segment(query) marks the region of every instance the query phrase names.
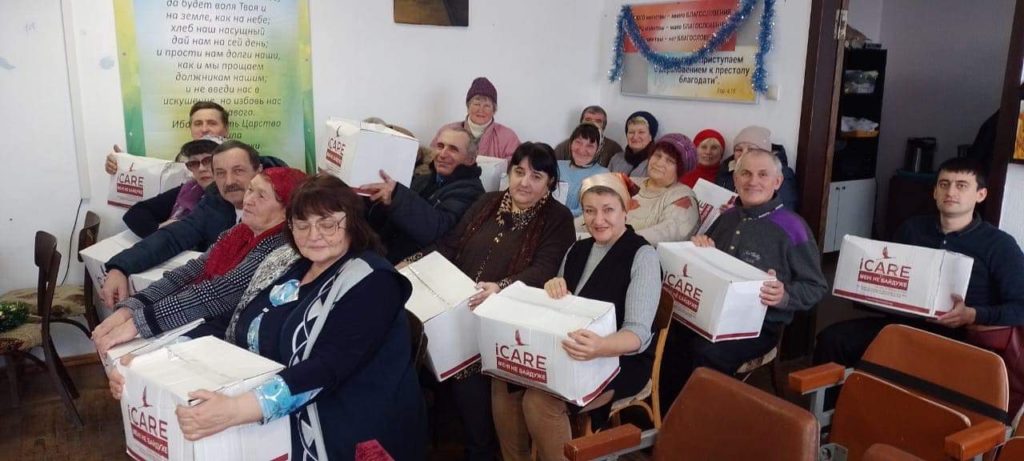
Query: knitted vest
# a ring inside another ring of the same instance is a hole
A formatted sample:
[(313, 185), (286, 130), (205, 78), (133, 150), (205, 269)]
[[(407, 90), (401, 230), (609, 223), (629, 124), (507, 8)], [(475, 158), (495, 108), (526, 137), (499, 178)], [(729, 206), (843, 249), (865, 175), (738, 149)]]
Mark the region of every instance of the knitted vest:
[[(632, 263), (636, 252), (643, 246), (649, 244), (644, 238), (636, 234), (631, 227), (627, 226), (626, 232), (617, 240), (594, 269), (586, 283), (577, 294), (582, 297), (609, 302), (615, 304), (617, 328), (621, 328), (624, 321), (625, 311), (625, 300), (630, 282)], [(596, 241), (592, 237), (578, 242), (569, 250), (565, 261), (564, 276), (569, 291), (575, 293), (591, 250)]]

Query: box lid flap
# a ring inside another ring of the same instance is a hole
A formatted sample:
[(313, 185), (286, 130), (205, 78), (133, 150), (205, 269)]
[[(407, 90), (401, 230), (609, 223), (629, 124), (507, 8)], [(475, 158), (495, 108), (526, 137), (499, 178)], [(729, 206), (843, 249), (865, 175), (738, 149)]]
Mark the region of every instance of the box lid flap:
[(457, 267), (438, 252), (432, 252), (419, 260), (398, 271), (413, 282), (413, 292), (405, 307), (423, 321), (428, 320), (461, 303), (477, 292), (474, 282)]
[(767, 273), (731, 255), (713, 247), (698, 247), (691, 242), (663, 242), (658, 245), (658, 252), (670, 252), (679, 255), (684, 255), (687, 259), (699, 262), (700, 268), (711, 273), (721, 279), (731, 282), (764, 281), (776, 279)]
[(491, 296), (473, 311), (477, 315), (499, 321), (554, 334), (561, 334), (588, 326), (595, 320), (607, 314), (609, 310), (614, 310), (614, 304), (607, 302), (594, 300), (572, 295), (559, 299), (553, 299), (542, 289), (530, 287), (521, 282), (516, 282), (498, 293)]

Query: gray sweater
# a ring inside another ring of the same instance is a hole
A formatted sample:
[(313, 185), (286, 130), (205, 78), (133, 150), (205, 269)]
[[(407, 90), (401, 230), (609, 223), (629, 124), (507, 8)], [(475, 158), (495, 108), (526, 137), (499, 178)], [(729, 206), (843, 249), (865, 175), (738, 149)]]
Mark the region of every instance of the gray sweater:
[(810, 310), (828, 292), (828, 285), (821, 270), (820, 257), (816, 243), (808, 226), (800, 216), (784, 207), (777, 197), (765, 204), (749, 207), (737, 206), (722, 214), (707, 232), (714, 241), (717, 248), (762, 270), (775, 269), (777, 279), (784, 283), (785, 297), (777, 307), (769, 307), (765, 321), (789, 324), (793, 317), (793, 310)]

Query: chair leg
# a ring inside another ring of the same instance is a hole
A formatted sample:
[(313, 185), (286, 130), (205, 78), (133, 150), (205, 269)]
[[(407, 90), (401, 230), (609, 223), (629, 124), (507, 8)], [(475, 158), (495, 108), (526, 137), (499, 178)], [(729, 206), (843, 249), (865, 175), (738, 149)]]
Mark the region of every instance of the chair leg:
[(18, 375), (16, 355), (14, 354), (5, 355), (6, 368), (6, 372), (9, 382), (9, 386), (12, 405), (13, 408), (17, 408), (20, 404), (18, 380)]
[(769, 370), (771, 374), (771, 385), (775, 395), (781, 398), (785, 397), (783, 391), (785, 387), (784, 383), (782, 383), (782, 375), (779, 369), (779, 364), (778, 366), (779, 359), (777, 358), (769, 364)]
[(55, 366), (59, 375), (72, 398), (73, 399), (78, 399), (80, 396), (76, 386), (70, 376), (65, 366), (62, 361), (58, 359), (55, 362)]
[[(53, 383), (64, 404), (73, 423), (79, 428), (83, 427), (84, 423), (80, 415), (75, 406), (72, 395), (66, 385), (60, 374), (59, 368), (56, 362), (59, 358), (52, 360), (47, 360), (46, 364)], [(64, 367), (60, 364), (60, 368)]]

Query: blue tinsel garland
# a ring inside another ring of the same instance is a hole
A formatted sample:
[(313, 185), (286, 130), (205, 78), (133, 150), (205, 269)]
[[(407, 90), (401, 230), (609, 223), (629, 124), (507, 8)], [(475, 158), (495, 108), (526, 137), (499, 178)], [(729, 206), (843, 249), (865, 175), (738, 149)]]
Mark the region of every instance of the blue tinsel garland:
[(695, 52), (679, 57), (670, 56), (653, 51), (641, 34), (630, 5), (623, 5), (620, 11), (614, 48), (613, 65), (609, 73), (610, 82), (619, 80), (623, 71), (624, 35), (628, 35), (640, 53), (656, 70), (672, 72), (697, 64), (707, 58), (727, 40), (735, 34), (736, 30), (747, 18), (758, 1), (764, 1), (764, 10), (761, 17), (757, 51), (755, 55), (755, 67), (752, 77), (752, 84), (755, 91), (764, 94), (767, 90), (765, 63), (765, 57), (771, 49), (772, 35), (774, 24), (774, 10), (775, 0), (740, 0), (736, 9), (702, 47)]

